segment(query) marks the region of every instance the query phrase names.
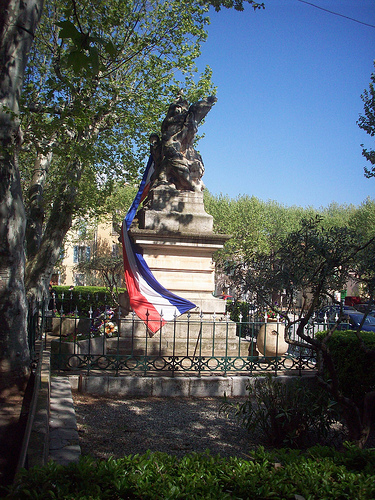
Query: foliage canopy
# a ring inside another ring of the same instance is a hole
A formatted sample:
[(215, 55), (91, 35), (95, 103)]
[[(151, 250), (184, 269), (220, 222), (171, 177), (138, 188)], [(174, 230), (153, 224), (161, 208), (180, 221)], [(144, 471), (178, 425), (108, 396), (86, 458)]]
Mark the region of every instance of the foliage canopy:
[[(362, 129), (372, 137), (375, 137), (375, 73), (372, 73), (371, 80), (369, 86), (369, 90), (365, 89), (361, 97), (363, 101), (364, 105), (364, 114), (360, 116), (358, 122), (358, 126)], [(375, 176), (375, 150), (369, 149), (364, 148), (362, 143), (362, 154), (366, 159), (372, 165), (370, 168), (364, 167), (365, 176), (369, 178)]]

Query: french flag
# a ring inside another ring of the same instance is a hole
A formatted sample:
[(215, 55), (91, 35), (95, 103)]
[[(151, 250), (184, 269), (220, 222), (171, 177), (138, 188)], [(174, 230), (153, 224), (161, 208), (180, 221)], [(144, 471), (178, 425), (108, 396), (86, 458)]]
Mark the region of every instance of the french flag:
[(130, 306), (140, 319), (144, 321), (150, 331), (155, 333), (167, 322), (196, 307), (193, 303), (174, 294), (166, 289), (155, 279), (141, 253), (131, 240), (129, 236), (128, 231), (140, 204), (147, 196), (150, 186), (150, 182), (154, 169), (154, 163), (151, 155), (150, 156), (138, 192), (122, 224), (121, 236), (123, 252), (125, 279), (130, 301)]

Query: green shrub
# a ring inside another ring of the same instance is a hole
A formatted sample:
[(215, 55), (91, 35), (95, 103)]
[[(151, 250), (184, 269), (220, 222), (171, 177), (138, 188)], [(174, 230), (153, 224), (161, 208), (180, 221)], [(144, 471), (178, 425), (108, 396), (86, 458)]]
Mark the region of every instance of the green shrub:
[[(252, 314), (251, 304), (247, 302), (236, 301), (232, 301), (228, 300), (226, 304), (226, 311), (229, 315), (231, 320), (237, 323), (237, 327), (236, 332), (238, 336), (243, 337), (249, 336), (252, 337), (256, 337), (258, 333), (260, 327), (264, 320), (264, 319), (257, 316), (254, 317)], [(241, 316), (241, 322), (239, 321)]]
[[(350, 398), (361, 408), (365, 394), (375, 390), (375, 363), (374, 356), (367, 354), (361, 349), (359, 340), (353, 331), (335, 331), (327, 341), (327, 345), (331, 354), (338, 377), (340, 389), (344, 395)], [(363, 341), (368, 349), (375, 349), (375, 333), (362, 331), (361, 334)], [(326, 332), (317, 332), (317, 339), (324, 339)]]
[(180, 458), (161, 453), (131, 456), (117, 460), (97, 461), (83, 456), (78, 464), (71, 464), (64, 467), (51, 462), (46, 466), (19, 473), (7, 496), (8, 500), (39, 499), (47, 500), (143, 499), (203, 499), (207, 500), (216, 499), (285, 499), (334, 500), (347, 498), (359, 500), (369, 500), (375, 498), (375, 450), (362, 450), (348, 447), (342, 454), (325, 447), (314, 447), (306, 452), (283, 450), (268, 453), (262, 448), (256, 449), (248, 459), (214, 457), (208, 454), (190, 454)]
[(247, 386), (248, 397), (243, 403), (232, 403), (226, 399), (221, 407), (222, 412), (234, 412), (241, 424), (249, 431), (255, 431), (262, 432), (271, 446), (279, 446), (304, 447), (313, 433), (316, 439), (326, 438), (336, 416), (333, 403), (329, 399), (327, 394), (318, 387), (309, 387), (308, 381), (297, 378), (282, 380), (275, 378), (270, 373), (265, 376), (257, 378)]
[[(77, 286), (71, 291), (69, 290), (69, 286), (54, 286), (53, 288), (56, 294), (56, 305), (57, 313), (60, 313), (62, 307), (65, 315), (67, 315), (74, 312), (77, 308), (79, 316), (84, 317), (89, 317), (89, 311), (91, 306), (93, 312), (103, 306), (116, 307), (117, 305), (113, 299), (107, 288), (103, 287), (87, 286)], [(122, 289), (118, 289), (119, 293), (126, 291), (127, 290), (120, 288)]]
[(226, 304), (226, 309), (228, 313), (229, 311), (230, 317), (230, 319), (235, 322), (239, 322), (240, 320), (240, 315), (242, 315), (242, 321), (247, 323), (249, 319), (250, 307), (249, 303), (245, 302), (228, 300)]

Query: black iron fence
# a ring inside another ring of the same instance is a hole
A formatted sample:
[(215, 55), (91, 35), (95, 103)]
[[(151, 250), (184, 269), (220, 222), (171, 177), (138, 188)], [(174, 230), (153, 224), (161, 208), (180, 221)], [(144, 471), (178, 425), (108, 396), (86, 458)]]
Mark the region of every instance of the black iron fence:
[(46, 340), (44, 333), (46, 329), (46, 320), (48, 315), (47, 308), (48, 304), (44, 301), (33, 301), (28, 303), (27, 330), (27, 334), (28, 344), (30, 352), (30, 357), (31, 361), (34, 361), (36, 357), (36, 348), (37, 342)]

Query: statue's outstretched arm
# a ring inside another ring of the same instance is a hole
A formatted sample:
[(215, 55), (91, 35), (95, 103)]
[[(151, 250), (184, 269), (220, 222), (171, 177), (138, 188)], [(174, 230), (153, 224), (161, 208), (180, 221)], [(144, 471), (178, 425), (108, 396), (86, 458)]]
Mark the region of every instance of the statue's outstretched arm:
[(189, 115), (191, 112), (194, 116), (196, 123), (199, 124), (201, 120), (205, 117), (212, 107), (217, 101), (217, 98), (214, 96), (210, 96), (206, 98), (191, 105), (189, 109)]

